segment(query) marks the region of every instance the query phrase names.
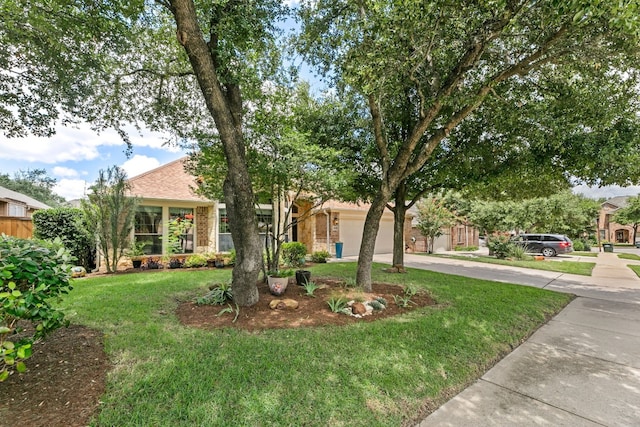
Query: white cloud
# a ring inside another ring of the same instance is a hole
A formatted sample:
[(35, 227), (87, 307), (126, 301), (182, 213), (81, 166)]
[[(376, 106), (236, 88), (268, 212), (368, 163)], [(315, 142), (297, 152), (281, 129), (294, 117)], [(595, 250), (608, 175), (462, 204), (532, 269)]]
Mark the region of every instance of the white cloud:
[(150, 157), (142, 155), (134, 155), (133, 157), (122, 164), (121, 167), (127, 172), (127, 176), (130, 178), (138, 175), (160, 166), (160, 162), (155, 158)]
[[(94, 160), (101, 155), (99, 147), (123, 146), (124, 151), (124, 143), (118, 134), (112, 130), (107, 130), (98, 134), (90, 128), (89, 124), (82, 124), (75, 128), (71, 128), (59, 126), (55, 135), (50, 138), (30, 136), (25, 138), (7, 138), (0, 134), (0, 159), (43, 163), (52, 164), (68, 161), (75, 161)], [(181, 148), (171, 145), (165, 145), (166, 138), (160, 133), (145, 131), (141, 134), (132, 127), (125, 129), (128, 133), (133, 147), (146, 147), (160, 149), (171, 152), (179, 152)]]
[(83, 180), (79, 179), (62, 179), (56, 183), (53, 191), (57, 194), (63, 197), (67, 200), (79, 199), (83, 197), (91, 184)]
[(631, 196), (635, 196), (640, 194), (640, 186), (631, 186), (625, 187), (615, 186), (593, 187), (588, 186), (583, 184), (573, 187), (573, 194), (583, 194), (584, 196), (596, 199), (602, 198), (609, 199), (613, 197), (630, 195)]
[(53, 174), (57, 176), (64, 177), (75, 177), (79, 175), (79, 173), (75, 170), (70, 168), (57, 166), (52, 169)]

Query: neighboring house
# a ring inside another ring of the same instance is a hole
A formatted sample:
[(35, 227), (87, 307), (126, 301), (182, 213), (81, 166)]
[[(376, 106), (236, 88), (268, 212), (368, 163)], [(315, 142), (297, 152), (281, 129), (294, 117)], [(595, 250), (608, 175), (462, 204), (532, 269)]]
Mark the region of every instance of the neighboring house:
[[(305, 244), (309, 253), (321, 250), (325, 250), (335, 255), (335, 242), (343, 242), (342, 256), (358, 256), (363, 234), (365, 221), (370, 205), (342, 202), (331, 200), (312, 210), (315, 213), (298, 223), (297, 215), (308, 210), (304, 202), (293, 205), (292, 213), (293, 221), (289, 236), (291, 241), (299, 241)], [(393, 227), (394, 221), (392, 212), (385, 210), (380, 225), (376, 241), (374, 253), (391, 253), (393, 249)]]
[[(477, 228), (467, 224), (461, 223), (455, 225), (441, 230), (442, 234), (436, 238), (433, 247), (434, 253), (438, 252), (455, 250), (456, 247), (479, 246), (479, 232)], [(411, 215), (411, 219), (409, 227), (405, 226), (405, 236), (408, 236), (407, 249), (413, 252), (427, 252), (427, 238), (421, 232), (417, 226), (418, 222), (418, 211), (415, 205), (408, 210)]]
[(615, 215), (616, 211), (627, 206), (627, 201), (630, 196), (619, 196), (610, 199), (601, 204), (601, 208), (598, 219), (598, 229), (600, 241), (607, 241), (615, 243), (629, 243), (633, 244), (633, 226), (620, 224), (613, 222), (613, 216)]
[(0, 186), (0, 234), (4, 233), (8, 235), (23, 238), (31, 238), (33, 227), (31, 218), (33, 213), (37, 210), (50, 208), (49, 206), (30, 197), (6, 188)]
[[(140, 175), (130, 178), (131, 194), (139, 198), (140, 204), (135, 217), (134, 235), (136, 240), (148, 242), (145, 253), (159, 255), (167, 253), (170, 228), (180, 225), (180, 241), (181, 253), (206, 252), (227, 252), (233, 248), (225, 204), (199, 196), (193, 191), (197, 186), (196, 178), (187, 173), (184, 168), (185, 157)], [(310, 202), (301, 200), (291, 206), (291, 225), (288, 235), (288, 241), (299, 241), (305, 244), (309, 253), (320, 250), (326, 250), (335, 255), (335, 242), (343, 242), (343, 256), (358, 255), (366, 216), (369, 206), (331, 201), (314, 208)], [(387, 210), (381, 221), (375, 249), (375, 253), (390, 253), (393, 246), (393, 214)], [(264, 231), (266, 224), (272, 224), (272, 205), (262, 205), (257, 208), (259, 228)], [(304, 215), (310, 210), (313, 215)]]

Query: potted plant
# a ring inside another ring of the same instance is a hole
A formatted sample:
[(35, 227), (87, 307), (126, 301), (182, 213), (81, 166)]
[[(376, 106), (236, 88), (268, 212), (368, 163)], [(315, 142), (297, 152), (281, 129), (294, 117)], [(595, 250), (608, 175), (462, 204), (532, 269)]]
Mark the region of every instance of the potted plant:
[(138, 242), (134, 240), (131, 242), (129, 247), (127, 251), (127, 255), (131, 260), (134, 268), (140, 268), (144, 257), (145, 256), (144, 249), (147, 246), (148, 242)]
[(160, 260), (158, 257), (150, 257), (147, 259), (146, 268), (149, 269), (159, 269), (161, 265)]
[(289, 281), (289, 277), (293, 276), (294, 272), (293, 270), (275, 270), (267, 272), (267, 281), (269, 288), (270, 292), (274, 295), (278, 296), (282, 295), (285, 291), (287, 287)]
[(311, 272), (308, 270), (296, 270), (295, 275), (296, 279), (296, 283), (301, 286), (303, 286), (309, 282), (310, 282), (311, 276)]
[(171, 257), (169, 260), (168, 267), (171, 269), (183, 268), (183, 262), (180, 258), (176, 257)]

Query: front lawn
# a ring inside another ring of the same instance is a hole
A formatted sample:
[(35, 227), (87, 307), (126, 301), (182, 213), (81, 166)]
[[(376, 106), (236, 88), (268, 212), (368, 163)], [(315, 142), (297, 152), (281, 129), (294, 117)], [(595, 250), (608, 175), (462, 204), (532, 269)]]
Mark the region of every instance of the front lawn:
[(621, 259), (636, 260), (640, 260), (640, 256), (636, 254), (628, 253), (618, 253), (617, 256)]
[(637, 275), (640, 277), (640, 265), (637, 265), (629, 264), (626, 266), (633, 270), (636, 274)]
[[(398, 317), (340, 327), (295, 328), (250, 332), (234, 329), (198, 329), (180, 325), (174, 313), (179, 302), (205, 293), (208, 284), (229, 279), (229, 271), (173, 271), (96, 277), (77, 281), (75, 290), (61, 304), (71, 321), (98, 329), (104, 333), (106, 350), (114, 366), (108, 377), (107, 389), (94, 425), (99, 426), (213, 426), (347, 425), (352, 426), (388, 426), (411, 425), (475, 380), (569, 302), (572, 296), (530, 287), (498, 283), (411, 269), (405, 274), (384, 273), (382, 265), (373, 265), (374, 281), (414, 285), (429, 291), (439, 306), (420, 309)], [(355, 277), (356, 263), (318, 264), (311, 269), (314, 276)]]
[(429, 255), (433, 256), (458, 259), (468, 261), (480, 262), (492, 264), (504, 265), (527, 268), (547, 271), (551, 271), (578, 275), (591, 276), (595, 263), (589, 262), (567, 261), (556, 261), (546, 260), (542, 261), (530, 260), (520, 260), (500, 259), (489, 256), (466, 256), (450, 255)]

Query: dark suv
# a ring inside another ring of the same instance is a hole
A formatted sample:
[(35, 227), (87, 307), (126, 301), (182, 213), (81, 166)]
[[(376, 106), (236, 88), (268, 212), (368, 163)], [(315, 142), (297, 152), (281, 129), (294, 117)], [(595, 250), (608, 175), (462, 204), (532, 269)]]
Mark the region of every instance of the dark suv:
[(552, 257), (558, 254), (563, 254), (573, 252), (573, 247), (572, 242), (566, 235), (552, 234), (520, 234), (512, 239), (513, 242), (526, 248), (527, 252), (536, 253), (540, 253), (546, 257)]

